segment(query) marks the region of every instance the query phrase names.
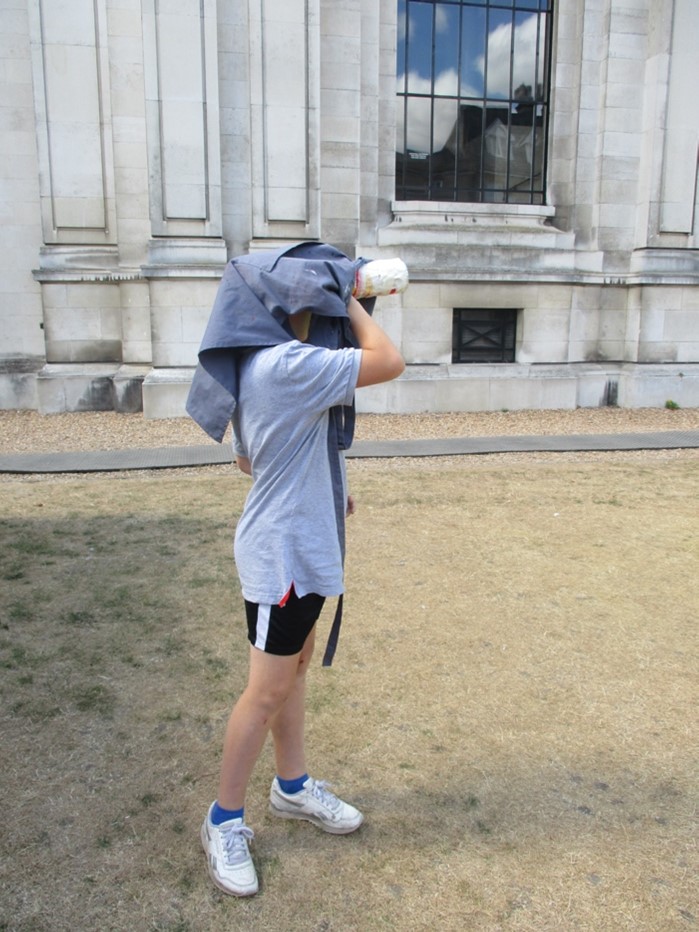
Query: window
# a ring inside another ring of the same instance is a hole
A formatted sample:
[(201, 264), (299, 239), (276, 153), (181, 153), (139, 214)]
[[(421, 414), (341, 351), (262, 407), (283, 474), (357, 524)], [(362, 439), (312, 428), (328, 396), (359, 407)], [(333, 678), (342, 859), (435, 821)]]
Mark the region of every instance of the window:
[(396, 199), (410, 200), (544, 204), (545, 192), (546, 141), (549, 110), (549, 77), (552, 0), (398, 0)]
[(514, 362), (517, 309), (472, 309), (456, 308), (453, 314), (452, 363), (473, 363)]

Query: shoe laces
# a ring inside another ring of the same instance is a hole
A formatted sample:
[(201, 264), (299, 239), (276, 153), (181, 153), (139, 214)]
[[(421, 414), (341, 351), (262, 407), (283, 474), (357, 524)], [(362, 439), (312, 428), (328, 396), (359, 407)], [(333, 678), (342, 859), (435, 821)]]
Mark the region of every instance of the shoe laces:
[(226, 864), (230, 866), (245, 860), (249, 857), (248, 842), (254, 838), (254, 831), (244, 824), (237, 825), (225, 826), (220, 828), (222, 843)]
[(318, 780), (314, 780), (311, 790), (311, 794), (332, 811), (339, 809), (341, 802), (334, 794), (327, 789), (329, 785), (326, 781)]

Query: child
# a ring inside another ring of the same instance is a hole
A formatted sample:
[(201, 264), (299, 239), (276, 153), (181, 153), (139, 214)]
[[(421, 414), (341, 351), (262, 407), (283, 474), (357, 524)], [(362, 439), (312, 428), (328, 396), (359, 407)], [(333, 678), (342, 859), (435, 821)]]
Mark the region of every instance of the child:
[[(231, 714), (225, 734), (218, 794), (202, 826), (201, 837), (212, 879), (225, 892), (240, 896), (255, 895), (259, 886), (247, 843), (254, 836), (243, 820), (247, 783), (269, 732), (273, 738), (277, 774), (270, 791), (270, 812), (282, 818), (307, 820), (333, 835), (354, 832), (364, 820), (360, 811), (331, 794), (325, 783), (308, 776), (304, 748), (305, 679), (315, 640), (315, 626), (326, 597), (343, 593), (344, 517), (355, 508), (346, 488), (342, 437), (338, 444), (337, 412), (351, 409), (355, 388), (395, 379), (404, 369), (404, 361), (390, 339), (346, 289), (355, 264), (321, 244), (307, 244), (301, 257), (301, 294), (285, 316), (279, 314), (277, 282), (284, 268), (273, 258), (263, 287), (275, 292), (271, 312), (285, 332), (280, 342), (236, 346), (234, 371), (228, 370), (237, 465), (254, 480), (236, 531), (235, 558), (245, 602), (250, 650), (248, 683)], [(324, 285), (318, 293), (314, 279), (305, 296), (303, 278), (325, 270), (338, 279), (337, 295), (342, 303), (342, 314), (333, 297), (329, 314)], [(189, 409), (202, 424), (201, 408), (207, 394), (194, 384)], [(328, 317), (345, 335), (336, 348), (328, 348)], [(222, 340), (208, 340), (220, 353)], [(255, 269), (256, 294), (260, 295), (260, 282)], [(230, 359), (215, 371), (219, 377)]]

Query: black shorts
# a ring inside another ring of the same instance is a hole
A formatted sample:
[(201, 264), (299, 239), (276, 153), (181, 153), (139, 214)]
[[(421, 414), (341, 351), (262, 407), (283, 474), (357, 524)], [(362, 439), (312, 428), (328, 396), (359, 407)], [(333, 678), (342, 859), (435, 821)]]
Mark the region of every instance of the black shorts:
[(312, 593), (298, 598), (293, 587), (283, 605), (266, 605), (245, 601), (248, 630), (248, 639), (253, 646), (267, 653), (284, 656), (294, 655), (301, 651), (323, 608), (325, 597)]

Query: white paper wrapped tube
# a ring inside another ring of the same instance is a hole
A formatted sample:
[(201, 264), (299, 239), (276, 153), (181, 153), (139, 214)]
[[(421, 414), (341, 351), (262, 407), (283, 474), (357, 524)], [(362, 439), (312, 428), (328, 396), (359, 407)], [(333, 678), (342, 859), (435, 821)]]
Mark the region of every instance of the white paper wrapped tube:
[(403, 292), (407, 288), (409, 280), (408, 270), (404, 262), (400, 258), (371, 260), (358, 268), (355, 275), (355, 286), (353, 292), (354, 298), (366, 298)]

